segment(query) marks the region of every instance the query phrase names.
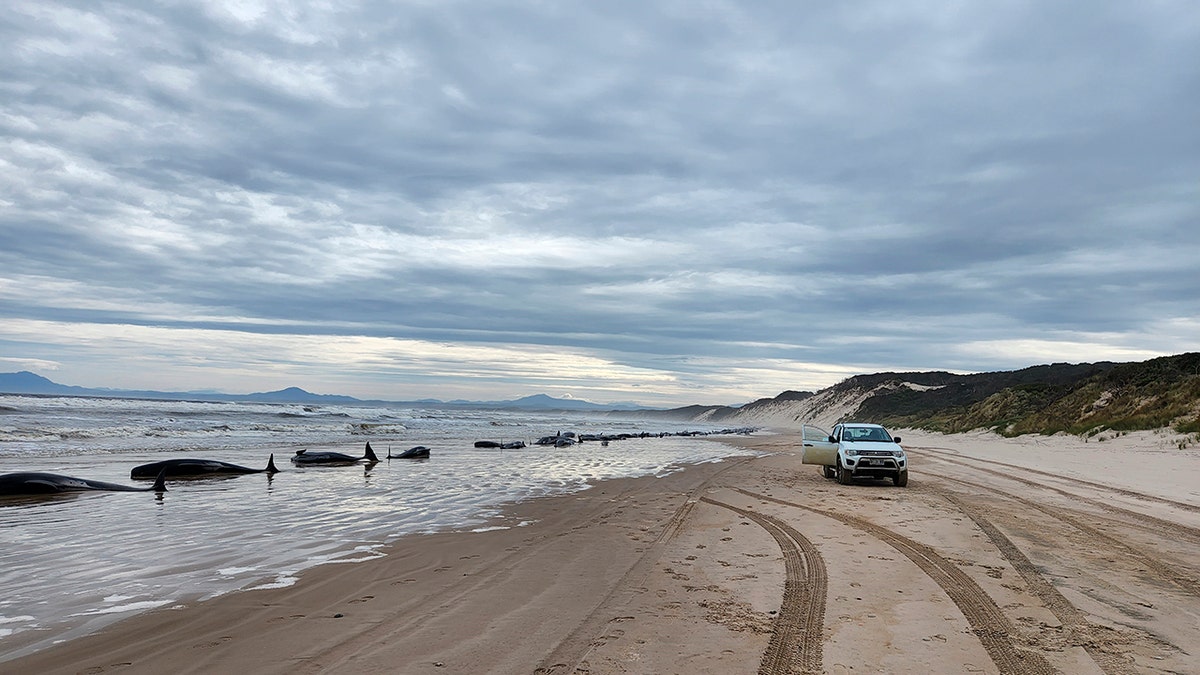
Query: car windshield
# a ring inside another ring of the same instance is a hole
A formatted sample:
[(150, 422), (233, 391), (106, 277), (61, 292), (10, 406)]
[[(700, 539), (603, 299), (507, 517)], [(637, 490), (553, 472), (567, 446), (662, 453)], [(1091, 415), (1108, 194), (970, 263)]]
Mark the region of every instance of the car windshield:
[(843, 440), (858, 441), (875, 441), (888, 442), (892, 440), (889, 435), (883, 428), (875, 427), (845, 427), (843, 434)]

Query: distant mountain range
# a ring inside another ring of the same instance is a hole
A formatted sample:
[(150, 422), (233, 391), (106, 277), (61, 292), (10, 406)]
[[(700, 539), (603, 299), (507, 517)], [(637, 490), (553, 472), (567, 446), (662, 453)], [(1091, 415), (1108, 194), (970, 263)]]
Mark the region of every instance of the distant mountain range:
[(239, 395), (204, 392), (175, 393), (97, 389), (61, 385), (29, 372), (0, 374), (0, 392), (51, 395), (304, 403), (405, 404), (415, 406), (494, 409), (589, 411), (642, 418), (772, 427), (797, 427), (804, 423), (827, 427), (846, 420), (877, 422), (891, 427), (950, 432), (988, 429), (1004, 435), (1068, 433), (1087, 436), (1136, 430), (1168, 428), (1195, 438), (1182, 443), (1200, 443), (1200, 353), (1194, 352), (1129, 363), (1060, 363), (1033, 366), (1019, 370), (968, 374), (941, 372), (889, 372), (854, 376), (818, 392), (790, 391), (739, 406), (692, 406), (663, 410), (628, 404), (603, 405), (575, 399), (557, 399), (543, 394), (507, 401), (363, 401), (351, 397), (313, 394), (295, 387), (273, 392)]
[(366, 400), (340, 395), (315, 394), (297, 387), (290, 387), (276, 391), (245, 394), (228, 394), (210, 391), (170, 392), (147, 390), (128, 390), (105, 388), (90, 388), (56, 383), (44, 377), (28, 371), (12, 373), (0, 373), (0, 393), (92, 397), (136, 398), (167, 400), (218, 401), (236, 401), (315, 404), (393, 404), (460, 408), (587, 411), (616, 411), (649, 410), (649, 408), (632, 403), (599, 404), (583, 400), (566, 398), (561, 399), (542, 394), (533, 395), (513, 400), (493, 401), (469, 401), (465, 400), (443, 401), (435, 399), (403, 401)]

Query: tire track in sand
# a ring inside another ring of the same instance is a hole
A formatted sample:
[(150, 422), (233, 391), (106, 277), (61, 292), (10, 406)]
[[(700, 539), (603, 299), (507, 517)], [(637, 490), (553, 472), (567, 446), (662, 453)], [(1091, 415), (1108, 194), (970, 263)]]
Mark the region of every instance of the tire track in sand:
[(611, 618), (604, 610), (614, 604), (617, 596), (631, 588), (643, 585), (654, 565), (661, 557), (668, 544), (678, 536), (696, 504), (717, 478), (729, 471), (755, 459), (747, 457), (734, 460), (690, 490), (684, 501), (672, 514), (662, 526), (660, 533), (647, 547), (606, 596), (599, 601), (589, 616), (583, 621), (545, 657), (534, 671), (534, 675), (556, 675), (580, 672), (580, 666), (596, 646), (604, 642), (607, 630), (612, 623), (625, 621), (627, 617)]
[(1030, 474), (1039, 475), (1095, 488), (1142, 501), (1157, 503), (1189, 511), (1200, 512), (1200, 506), (1134, 491), (1011, 464), (990, 460), (965, 457), (957, 454), (954, 459), (939, 455), (931, 455), (926, 458), (966, 468), (970, 471), (1003, 477), (1030, 486), (1053, 492), (1077, 501), (1090, 504), (1111, 512), (1129, 516), (1151, 526), (1171, 531), (1200, 540), (1200, 529), (1113, 505), (1109, 502), (1092, 498), (1055, 487), (1047, 484), (1016, 476), (1011, 473), (977, 466), (972, 466), (971, 462), (982, 462), (1007, 467)]
[(965, 514), (978, 526), (1025, 581), (1031, 590), (1061, 623), (1064, 629), (1070, 636), (1071, 643), (1082, 647), (1101, 670), (1108, 675), (1123, 675), (1136, 672), (1127, 661), (1103, 649), (1103, 638), (1112, 633), (1088, 621), (1085, 615), (1042, 576), (1030, 559), (975, 506), (964, 501), (959, 495), (937, 488), (931, 488), (933, 492), (940, 495)]
[(1041, 512), (1078, 530), (1094, 540), (1101, 546), (1118, 551), (1130, 559), (1136, 560), (1159, 577), (1174, 584), (1192, 596), (1200, 597), (1200, 581), (1193, 576), (1184, 572), (1169, 564), (1147, 554), (1139, 547), (1131, 545), (1100, 530), (1067, 513), (1067, 508), (1052, 508), (1016, 495), (1000, 489), (960, 479), (939, 475), (938, 479), (960, 484), (977, 489), (987, 490), (1023, 505)]
[(789, 675), (793, 673), (823, 673), (823, 630), (828, 581), (824, 560), (812, 542), (786, 523), (770, 516), (703, 497), (701, 501), (725, 508), (756, 522), (775, 539), (784, 555), (786, 577), (781, 607), (773, 623), (772, 637), (759, 665), (758, 675)]
[(737, 488), (733, 489), (749, 497), (805, 510), (834, 519), (869, 533), (893, 547), (912, 561), (946, 592), (962, 613), (981, 644), (1001, 673), (1015, 675), (1049, 675), (1059, 672), (1039, 653), (1018, 649), (1010, 639), (1014, 629), (1010, 621), (994, 601), (978, 584), (955, 565), (931, 548), (866, 520), (760, 494)]

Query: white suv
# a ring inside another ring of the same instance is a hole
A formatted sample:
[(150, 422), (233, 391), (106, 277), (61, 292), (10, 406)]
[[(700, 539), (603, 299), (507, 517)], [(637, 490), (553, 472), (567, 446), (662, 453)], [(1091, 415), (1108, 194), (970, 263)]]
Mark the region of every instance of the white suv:
[(802, 463), (820, 465), (826, 478), (835, 478), (843, 485), (850, 484), (855, 477), (891, 478), (896, 486), (906, 486), (908, 479), (907, 457), (900, 444), (900, 438), (891, 436), (885, 428), (878, 424), (856, 423), (843, 423), (835, 426), (829, 435), (817, 428), (807, 425), (802, 428), (803, 446)]

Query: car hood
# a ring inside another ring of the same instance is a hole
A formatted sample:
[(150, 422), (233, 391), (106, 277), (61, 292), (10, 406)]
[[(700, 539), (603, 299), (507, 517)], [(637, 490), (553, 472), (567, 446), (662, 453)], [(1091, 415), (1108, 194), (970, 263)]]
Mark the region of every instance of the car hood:
[(902, 450), (900, 444), (889, 441), (842, 441), (842, 447), (847, 449), (864, 450)]

